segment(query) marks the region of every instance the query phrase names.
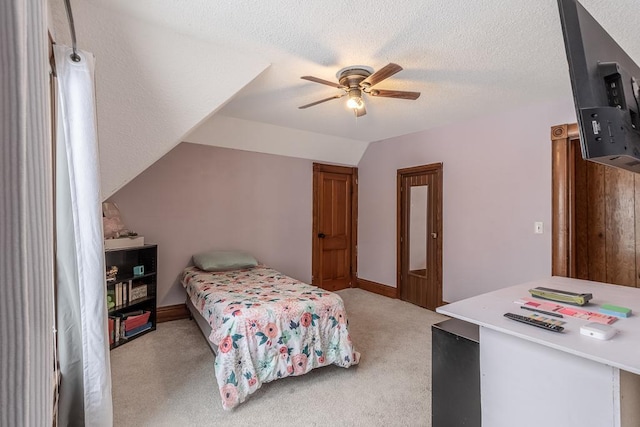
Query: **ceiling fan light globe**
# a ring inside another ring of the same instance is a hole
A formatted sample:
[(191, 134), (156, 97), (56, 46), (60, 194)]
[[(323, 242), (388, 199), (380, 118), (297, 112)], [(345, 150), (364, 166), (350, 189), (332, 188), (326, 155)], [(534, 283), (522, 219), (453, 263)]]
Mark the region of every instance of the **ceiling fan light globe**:
[(347, 100), (347, 104), (348, 108), (353, 109), (359, 109), (363, 107), (364, 103), (361, 97), (351, 97)]

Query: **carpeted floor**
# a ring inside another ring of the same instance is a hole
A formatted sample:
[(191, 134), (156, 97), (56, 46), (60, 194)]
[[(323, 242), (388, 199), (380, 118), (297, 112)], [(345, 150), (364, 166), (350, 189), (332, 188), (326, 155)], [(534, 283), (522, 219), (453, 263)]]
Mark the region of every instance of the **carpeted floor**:
[(353, 343), (361, 354), (361, 364), (347, 369), (331, 366), (317, 369), (304, 376), (285, 378), (265, 385), (234, 410), (226, 411), (222, 409), (214, 374), (214, 356), (194, 322), (183, 320), (159, 324), (157, 330), (111, 352), (111, 361), (115, 426), (401, 426), (431, 426), (431, 325), (447, 318), (403, 301), (386, 298), (356, 288), (338, 292), (345, 301)]

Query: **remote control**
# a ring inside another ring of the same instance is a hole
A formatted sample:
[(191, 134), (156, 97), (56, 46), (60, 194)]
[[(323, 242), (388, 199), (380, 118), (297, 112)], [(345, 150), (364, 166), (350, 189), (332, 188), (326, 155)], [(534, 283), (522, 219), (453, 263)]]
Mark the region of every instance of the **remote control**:
[(565, 329), (562, 326), (549, 322), (533, 318), (512, 313), (505, 313), (503, 316), (513, 320), (524, 323), (544, 329), (549, 330), (555, 332), (561, 332)]

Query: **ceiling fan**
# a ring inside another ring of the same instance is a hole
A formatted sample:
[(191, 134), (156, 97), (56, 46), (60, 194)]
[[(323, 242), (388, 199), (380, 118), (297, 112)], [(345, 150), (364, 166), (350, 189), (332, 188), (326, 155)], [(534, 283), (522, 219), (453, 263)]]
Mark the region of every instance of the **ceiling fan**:
[(363, 94), (374, 96), (414, 100), (420, 96), (420, 92), (398, 91), (394, 90), (376, 89), (372, 88), (377, 84), (402, 70), (402, 67), (394, 63), (390, 63), (374, 73), (372, 68), (365, 66), (351, 66), (341, 69), (336, 75), (338, 79), (338, 83), (333, 82), (311, 76), (302, 76), (301, 79), (323, 84), (343, 90), (342, 93), (298, 107), (300, 109), (304, 109), (330, 100), (348, 96), (347, 106), (352, 109), (357, 117), (363, 116), (367, 113), (364, 105)]

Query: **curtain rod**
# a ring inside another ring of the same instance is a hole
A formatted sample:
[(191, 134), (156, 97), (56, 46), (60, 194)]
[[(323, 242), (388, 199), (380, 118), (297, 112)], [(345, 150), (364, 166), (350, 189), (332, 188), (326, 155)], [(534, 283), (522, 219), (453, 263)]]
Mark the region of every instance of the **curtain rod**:
[(76, 37), (75, 28), (70, 1), (71, 0), (64, 0), (65, 4), (66, 11), (69, 24), (72, 42), (72, 48), (73, 52), (70, 56), (74, 62), (81, 62), (81, 57), (77, 54)]

